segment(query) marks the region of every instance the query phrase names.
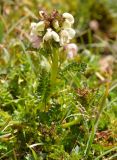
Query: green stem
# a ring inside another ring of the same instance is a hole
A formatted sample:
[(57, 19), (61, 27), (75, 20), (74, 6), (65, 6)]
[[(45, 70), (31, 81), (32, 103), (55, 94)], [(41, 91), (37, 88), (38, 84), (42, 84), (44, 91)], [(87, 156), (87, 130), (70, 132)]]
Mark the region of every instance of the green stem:
[(43, 109), (45, 106), (45, 109), (47, 109), (46, 106), (47, 103), (50, 99), (52, 95), (56, 85), (56, 81), (58, 72), (58, 63), (59, 59), (58, 50), (57, 48), (53, 48), (51, 58), (52, 61), (51, 66), (50, 81), (50, 85), (51, 89), (50, 87), (50, 92), (46, 98), (46, 101), (42, 101), (39, 105), (38, 108)]
[[(117, 150), (117, 146), (111, 149), (106, 151), (96, 158), (95, 160), (98, 160), (109, 153), (113, 151)], [(117, 158), (117, 154), (116, 154), (114, 155), (112, 156), (116, 156)], [(110, 156), (109, 160), (111, 158)]]
[(58, 54), (58, 50), (55, 48), (53, 51), (52, 63), (51, 68), (51, 84), (52, 92), (56, 84), (56, 80), (58, 72), (58, 61), (59, 59)]
[(62, 128), (66, 128), (70, 127), (79, 123), (79, 119), (75, 119), (77, 120), (74, 120), (70, 122), (63, 124), (62, 123)]

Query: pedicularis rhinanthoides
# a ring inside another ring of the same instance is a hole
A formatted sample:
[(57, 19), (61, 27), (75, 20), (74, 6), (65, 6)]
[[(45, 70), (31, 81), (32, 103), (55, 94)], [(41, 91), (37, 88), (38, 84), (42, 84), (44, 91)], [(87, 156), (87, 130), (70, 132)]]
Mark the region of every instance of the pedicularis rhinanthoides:
[(69, 42), (74, 38), (75, 34), (75, 30), (72, 27), (74, 23), (74, 18), (70, 13), (66, 13), (60, 14), (58, 11), (54, 10), (49, 14), (45, 11), (39, 11), (39, 15), (40, 19), (38, 22), (32, 22), (31, 25), (30, 38), (32, 45), (33, 48), (40, 49), (44, 49), (46, 53), (49, 53), (50, 73), (50, 81), (51, 91), (53, 91), (56, 85), (57, 77), (60, 64), (61, 60), (60, 59), (61, 51), (64, 55), (67, 51), (66, 58), (72, 58), (77, 55), (76, 54), (78, 50), (76, 44)]

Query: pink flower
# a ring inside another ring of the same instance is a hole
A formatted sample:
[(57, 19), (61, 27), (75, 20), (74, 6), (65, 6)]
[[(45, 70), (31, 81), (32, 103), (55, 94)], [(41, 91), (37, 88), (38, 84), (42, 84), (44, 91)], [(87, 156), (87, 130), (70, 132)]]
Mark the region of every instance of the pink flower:
[(65, 47), (66, 52), (67, 50), (67, 55), (68, 59), (72, 59), (77, 55), (78, 49), (77, 45), (74, 43), (69, 43), (71, 44), (67, 44)]
[(30, 41), (32, 44), (33, 48), (37, 48), (37, 50), (40, 46), (41, 42), (42, 41), (40, 37), (34, 34), (31, 34), (30, 37)]

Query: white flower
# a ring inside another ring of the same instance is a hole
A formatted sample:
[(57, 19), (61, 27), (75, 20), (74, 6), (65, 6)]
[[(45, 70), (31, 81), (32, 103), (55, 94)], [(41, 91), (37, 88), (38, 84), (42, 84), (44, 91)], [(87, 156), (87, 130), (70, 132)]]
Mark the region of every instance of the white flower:
[(70, 39), (74, 38), (75, 34), (76, 33), (74, 29), (70, 28), (66, 28), (65, 30), (69, 33), (69, 39)]
[(36, 30), (37, 32), (44, 31), (45, 27), (45, 22), (43, 21), (39, 21), (41, 22), (38, 22), (36, 26)]
[(52, 31), (52, 38), (57, 42), (59, 42), (60, 38), (59, 40), (59, 35), (54, 31)]
[(60, 34), (60, 45), (62, 46), (68, 43), (69, 43), (70, 38), (69, 40), (69, 34), (66, 30), (62, 30)]
[(69, 13), (63, 13), (63, 18), (64, 18), (70, 22), (72, 25), (74, 22), (74, 17)]
[(33, 22), (31, 24), (31, 34), (36, 34), (34, 35), (42, 36), (42, 30), (43, 32), (45, 28), (45, 24), (44, 21), (41, 21), (37, 23)]
[(50, 28), (48, 28), (46, 33), (45, 34), (43, 38), (43, 41), (47, 41), (51, 39), (52, 39), (52, 29)]
[[(74, 23), (74, 18), (71, 14), (67, 13), (64, 13), (63, 16), (64, 22), (63, 20), (62, 26), (59, 26), (59, 22), (58, 19), (61, 18), (61, 15), (58, 14), (58, 18), (55, 16), (54, 18), (54, 12), (53, 11), (51, 15), (47, 15), (47, 13), (43, 11), (41, 11), (39, 12), (41, 19), (42, 20), (37, 23), (31, 23), (31, 30), (30, 34), (32, 43), (33, 43), (35, 48), (38, 47), (39, 38), (44, 44), (44, 41), (54, 40), (52, 41), (59, 42), (60, 46), (63, 46), (69, 43), (71, 39), (75, 36), (75, 30), (71, 28), (73, 23)], [(47, 22), (47, 26), (46, 24)], [(47, 27), (48, 25), (48, 29)], [(51, 27), (53, 28), (50, 28)]]
[(51, 28), (48, 28), (46, 33), (43, 38), (43, 40), (47, 41), (53, 39), (57, 42), (59, 42), (59, 36), (54, 30), (53, 32)]
[(67, 19), (63, 22), (63, 26), (64, 30), (66, 28), (71, 28), (71, 24), (72, 25)]
[(63, 30), (62, 30), (60, 34), (60, 45), (62, 46), (70, 42), (70, 41), (75, 35), (75, 31), (71, 28), (67, 28)]

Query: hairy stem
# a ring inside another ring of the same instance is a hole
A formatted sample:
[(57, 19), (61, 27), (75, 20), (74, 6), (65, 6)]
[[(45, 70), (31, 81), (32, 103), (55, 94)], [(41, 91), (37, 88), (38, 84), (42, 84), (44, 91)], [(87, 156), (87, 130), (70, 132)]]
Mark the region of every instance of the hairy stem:
[(52, 61), (51, 70), (51, 84), (52, 90), (53, 90), (56, 84), (56, 80), (58, 72), (58, 59), (59, 61), (58, 56), (58, 50), (55, 48), (53, 51)]

